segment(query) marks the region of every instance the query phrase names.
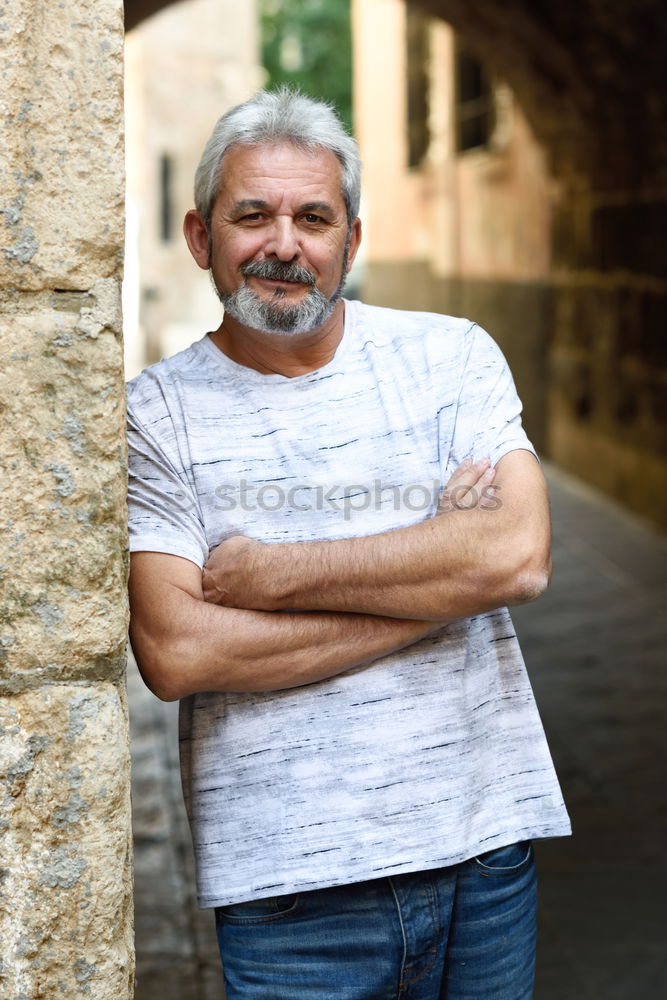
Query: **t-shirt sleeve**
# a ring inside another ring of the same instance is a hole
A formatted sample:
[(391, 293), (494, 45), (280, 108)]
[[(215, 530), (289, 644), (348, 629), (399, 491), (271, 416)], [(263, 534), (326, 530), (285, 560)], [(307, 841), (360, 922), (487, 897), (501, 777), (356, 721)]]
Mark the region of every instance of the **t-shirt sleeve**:
[(181, 556), (203, 567), (208, 558), (208, 547), (197, 498), (185, 475), (178, 470), (160, 445), (144, 426), (130, 405), (128, 405), (128, 504), (130, 552), (149, 551)]
[(536, 454), (522, 426), (521, 417), (522, 406), (508, 365), (499, 347), (485, 331), (475, 324), (468, 332), (469, 346), (461, 384), (451, 458), (453, 465), (457, 465), (467, 457), (477, 461), (488, 456), (493, 466), (507, 453), (516, 449), (524, 449)]

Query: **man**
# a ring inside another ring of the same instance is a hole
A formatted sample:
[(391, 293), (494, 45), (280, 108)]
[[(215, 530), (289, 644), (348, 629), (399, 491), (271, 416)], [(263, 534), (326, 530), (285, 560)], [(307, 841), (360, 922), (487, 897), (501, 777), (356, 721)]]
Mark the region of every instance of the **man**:
[(548, 505), (542, 473), (519, 422), (520, 406), (505, 361), (487, 334), (466, 320), (377, 309), (341, 299), (343, 283), (359, 246), (359, 163), (355, 146), (328, 107), (287, 91), (260, 94), (221, 118), (203, 154), (183, 231), (196, 264), (209, 270), (225, 311), (221, 326), (180, 354), (146, 371), (129, 386), (132, 642), (146, 682), (163, 699), (180, 699), (182, 773), (195, 850), (200, 904), (214, 908), (229, 999), (527, 998), (532, 992), (535, 927), (535, 871), (530, 839), (568, 833), (568, 821), (506, 605), (531, 600), (546, 587), (550, 570)]

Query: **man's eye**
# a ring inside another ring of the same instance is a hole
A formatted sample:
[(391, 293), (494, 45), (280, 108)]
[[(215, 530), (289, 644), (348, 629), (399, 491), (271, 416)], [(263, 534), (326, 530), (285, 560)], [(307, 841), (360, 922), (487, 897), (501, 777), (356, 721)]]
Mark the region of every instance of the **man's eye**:
[(320, 223), (324, 221), (322, 217), (316, 214), (312, 213), (305, 213), (303, 217), (304, 221), (310, 224), (315, 224)]
[(262, 213), (258, 212), (253, 212), (242, 216), (241, 221), (244, 222), (257, 222), (262, 221), (263, 217)]

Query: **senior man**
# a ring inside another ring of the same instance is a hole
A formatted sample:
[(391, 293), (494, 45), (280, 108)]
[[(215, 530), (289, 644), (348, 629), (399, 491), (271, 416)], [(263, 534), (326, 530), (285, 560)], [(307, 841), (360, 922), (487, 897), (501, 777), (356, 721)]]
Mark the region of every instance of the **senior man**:
[(569, 833), (568, 820), (507, 607), (539, 597), (550, 577), (550, 527), (544, 478), (520, 423), (520, 405), (505, 361), (490, 337), (471, 321), (375, 308), (342, 299), (343, 283), (360, 244), (359, 163), (355, 145), (329, 107), (285, 90), (260, 94), (220, 118), (203, 154), (195, 180), (195, 208), (186, 215), (184, 233), (195, 263), (209, 271), (225, 312), (221, 324), (185, 351), (148, 369), (129, 385), (132, 644), (146, 682), (161, 699), (179, 699), (183, 786), (193, 834), (200, 905), (214, 908), (229, 1000), (379, 1000), (383, 998), (521, 1000), (533, 992), (536, 876), (530, 840)]

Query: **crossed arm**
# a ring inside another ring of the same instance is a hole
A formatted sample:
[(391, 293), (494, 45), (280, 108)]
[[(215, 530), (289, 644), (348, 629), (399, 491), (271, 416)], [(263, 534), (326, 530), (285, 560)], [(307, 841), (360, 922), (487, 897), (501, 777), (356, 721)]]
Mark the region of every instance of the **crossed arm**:
[[(130, 578), (131, 640), (146, 682), (157, 695), (169, 701), (202, 690), (273, 690), (314, 682), (366, 664), (418, 641), (450, 620), (533, 599), (545, 590), (550, 572), (550, 527), (545, 483), (538, 464), (530, 453), (516, 450), (503, 457), (495, 470), (482, 465), (459, 468), (446, 489), (457, 486), (458, 505), (441, 515), (408, 528), (352, 540), (268, 545), (245, 538), (231, 538), (214, 550), (203, 574), (195, 564), (179, 557), (147, 552), (133, 553)], [(493, 482), (498, 502), (467, 507), (466, 496)]]

